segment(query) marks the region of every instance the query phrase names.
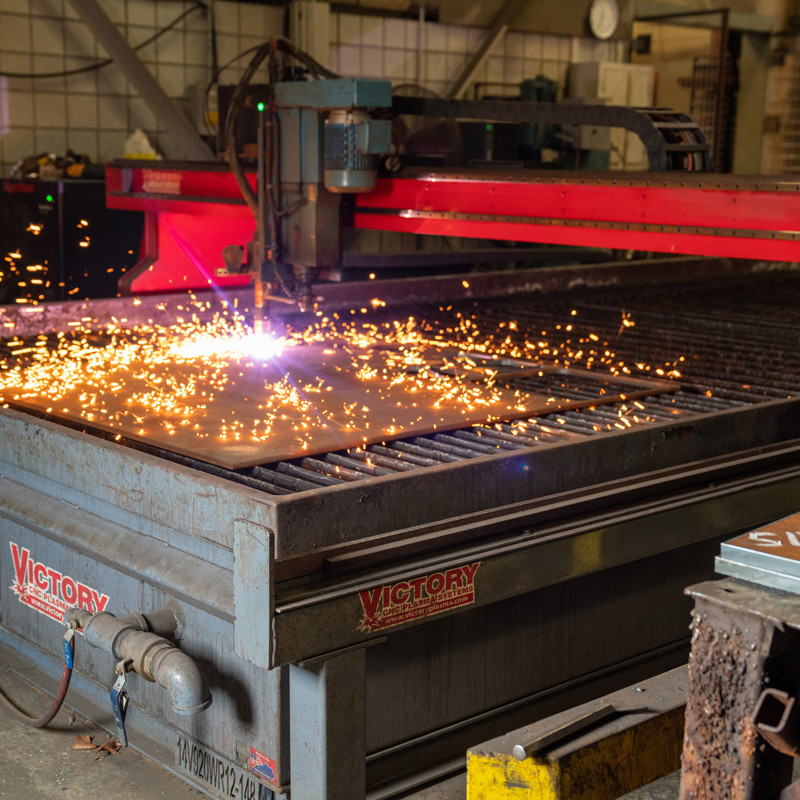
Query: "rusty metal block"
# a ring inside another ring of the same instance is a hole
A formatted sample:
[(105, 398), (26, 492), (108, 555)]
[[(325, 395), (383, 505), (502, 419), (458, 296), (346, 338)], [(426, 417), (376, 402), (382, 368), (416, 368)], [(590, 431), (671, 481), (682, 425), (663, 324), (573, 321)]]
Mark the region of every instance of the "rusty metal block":
[(754, 720), (756, 705), (765, 682), (770, 680), (770, 655), (776, 646), (776, 638), (786, 626), (800, 629), (800, 611), (796, 598), (732, 579), (704, 583), (688, 588), (687, 593), (695, 599), (692, 627), (692, 648), (689, 669), (689, 698), (687, 703), (680, 796), (680, 800), (706, 800), (710, 798), (741, 800), (774, 796), (790, 781), (792, 759), (769, 746), (760, 734)]

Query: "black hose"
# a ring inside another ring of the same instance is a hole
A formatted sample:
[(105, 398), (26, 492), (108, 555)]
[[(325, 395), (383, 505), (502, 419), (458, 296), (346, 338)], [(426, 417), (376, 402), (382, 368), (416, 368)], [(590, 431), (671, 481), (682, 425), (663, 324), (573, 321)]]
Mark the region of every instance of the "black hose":
[[(295, 47), (288, 39), (277, 37), (262, 44), (255, 52), (233, 92), (223, 130), (226, 151), (225, 155), (244, 200), (253, 213), (257, 213), (258, 207), (257, 198), (246, 178), (237, 152), (235, 136), (236, 123), (241, 109), (247, 88), (254, 74), (264, 60), (279, 51), (289, 56), (304, 66), (314, 79), (325, 78), (329, 79), (338, 77), (336, 74), (324, 67), (311, 56)], [(270, 70), (270, 80), (274, 80), (277, 72), (274, 61), (271, 57)]]
[[(41, 728), (47, 725), (57, 714), (63, 703), (71, 680), (72, 668), (65, 662), (60, 684), (56, 695), (50, 707), (43, 716), (37, 719), (28, 715), (12, 702), (4, 693), (0, 690), (0, 705), (13, 717), (18, 721), (30, 727)], [(70, 663), (74, 663), (74, 637), (68, 642), (71, 654)]]
[(263, 60), (269, 54), (271, 43), (267, 42), (260, 47), (252, 58), (235, 89), (231, 99), (225, 124), (224, 131), (226, 146), (226, 157), (241, 193), (251, 211), (256, 214), (258, 210), (258, 203), (257, 198), (246, 178), (238, 156), (235, 133), (235, 127), (246, 89), (253, 75)]
[(289, 40), (283, 37), (277, 37), (274, 41), (277, 49), (292, 57), (306, 67), (315, 79), (323, 78), (328, 79), (334, 79), (341, 76), (324, 67), (309, 54), (299, 49)]

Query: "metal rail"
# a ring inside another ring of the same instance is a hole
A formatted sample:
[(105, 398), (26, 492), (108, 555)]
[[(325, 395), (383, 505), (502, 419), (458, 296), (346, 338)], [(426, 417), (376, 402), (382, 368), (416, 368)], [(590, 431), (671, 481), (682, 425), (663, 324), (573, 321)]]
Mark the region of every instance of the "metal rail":
[(357, 197), (354, 224), (356, 228), (525, 242), (619, 248), (646, 251), (789, 261), (800, 260), (800, 194), (793, 196), (800, 184), (781, 178), (693, 175), (689, 173), (636, 174), (614, 173), (590, 174), (555, 172), (530, 176), (523, 171), (464, 171), (408, 173), (408, 177), (379, 179), (376, 191)]

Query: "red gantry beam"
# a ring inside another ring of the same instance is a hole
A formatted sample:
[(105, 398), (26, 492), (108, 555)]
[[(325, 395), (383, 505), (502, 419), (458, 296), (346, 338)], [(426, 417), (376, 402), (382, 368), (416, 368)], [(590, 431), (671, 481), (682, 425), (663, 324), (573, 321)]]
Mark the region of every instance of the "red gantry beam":
[[(380, 179), (374, 192), (357, 196), (354, 223), (357, 228), (488, 239), (778, 261), (800, 261), (800, 182), (784, 178), (729, 176), (695, 173), (589, 173), (516, 171), (406, 172), (406, 177)], [(141, 262), (122, 279), (125, 293), (161, 292), (179, 289), (224, 288), (249, 284), (249, 274), (228, 275), (222, 268), (222, 249), (229, 244), (243, 244), (252, 239), (255, 221), (226, 165), (118, 161), (106, 167), (108, 207), (138, 209), (146, 213), (145, 247)], [(256, 176), (248, 175), (252, 187)]]
[(782, 261), (800, 261), (800, 183), (781, 178), (728, 176), (685, 173), (648, 174), (551, 172), (527, 177), (520, 173), (421, 173), (408, 178), (381, 179), (375, 192), (357, 196), (354, 224), (357, 228), (516, 241)]
[[(141, 261), (120, 280), (120, 290), (126, 294), (141, 294), (188, 290), (225, 289), (249, 285), (249, 274), (230, 275), (225, 272), (222, 251), (227, 245), (243, 245), (254, 237), (255, 218), (244, 201), (232, 174), (225, 164), (118, 161), (106, 166), (106, 200), (108, 207), (143, 211), (145, 215), (145, 231)], [(248, 174), (249, 183), (255, 188), (255, 174)]]

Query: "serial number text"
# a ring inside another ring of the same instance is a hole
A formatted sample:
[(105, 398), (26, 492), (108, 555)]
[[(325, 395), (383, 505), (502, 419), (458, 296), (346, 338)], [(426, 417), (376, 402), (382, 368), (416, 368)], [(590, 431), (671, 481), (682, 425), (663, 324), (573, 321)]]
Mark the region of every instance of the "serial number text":
[(243, 770), (216, 755), (210, 751), (183, 737), (178, 735), (176, 754), (176, 764), (189, 777), (204, 784), (217, 796), (239, 800), (272, 800), (274, 796), (273, 792), (252, 778)]

